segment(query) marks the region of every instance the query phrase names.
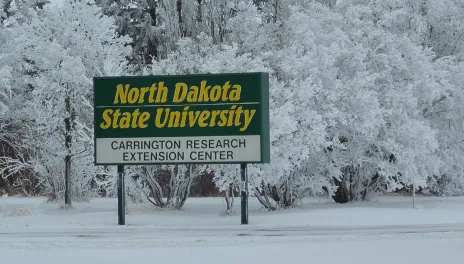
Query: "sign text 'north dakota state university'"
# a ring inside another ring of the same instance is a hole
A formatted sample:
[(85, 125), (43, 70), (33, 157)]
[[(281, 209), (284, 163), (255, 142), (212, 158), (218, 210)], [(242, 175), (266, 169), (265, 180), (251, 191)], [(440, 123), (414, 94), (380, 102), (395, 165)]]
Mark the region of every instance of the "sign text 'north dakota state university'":
[(100, 165), (153, 164), (195, 163), (269, 163), (269, 77), (267, 73), (242, 73), (240, 74), (225, 74), (144, 76), (128, 77), (94, 77), (95, 145), (95, 164)]

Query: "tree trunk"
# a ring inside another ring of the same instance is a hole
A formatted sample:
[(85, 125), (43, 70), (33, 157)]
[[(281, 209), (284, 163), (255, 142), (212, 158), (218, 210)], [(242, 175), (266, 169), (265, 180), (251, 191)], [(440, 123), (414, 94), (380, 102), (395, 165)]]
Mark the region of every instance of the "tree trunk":
[[(158, 35), (155, 35), (154, 39), (149, 40), (146, 44), (145, 53), (146, 54), (142, 54), (141, 58), (142, 58), (144, 64), (151, 63), (152, 59), (153, 58), (160, 59), (158, 58), (162, 55), (161, 54), (159, 46), (160, 42), (159, 37)], [(150, 1), (147, 10), (151, 20), (151, 26), (156, 27), (158, 26), (158, 2), (156, 1)]]
[(349, 190), (347, 186), (344, 178), (343, 178), (340, 180), (334, 178), (335, 185), (338, 187), (335, 193), (332, 197), (335, 202), (338, 203), (348, 203), (350, 200), (349, 194)]
[(231, 183), (227, 189), (225, 190), (224, 194), (225, 194), (226, 208), (226, 214), (230, 214), (231, 210), (232, 211), (234, 200), (234, 185)]
[(65, 204), (67, 205), (71, 205), (71, 193), (70, 189), (71, 185), (70, 181), (71, 165), (71, 159), (70, 155), (66, 155), (65, 160), (65, 200)]
[(274, 3), (274, 17), (273, 22), (276, 23), (279, 15), (279, 0), (275, 0)]
[(179, 30), (181, 33), (181, 37), (185, 37), (186, 35), (186, 28), (183, 21), (182, 4), (182, 0), (177, 0), (177, 6), (178, 20)]
[(198, 0), (197, 18), (197, 22), (200, 23), (201, 23), (203, 19), (202, 16), (203, 8), (202, 10), (203, 4), (203, 0)]
[(10, 195), (11, 193), (10, 183), (8, 178), (2, 179), (4, 178), (0, 177), (0, 193), (1, 195), (2, 190), (5, 195)]
[(71, 133), (73, 128), (74, 119), (75, 117), (71, 106), (70, 97), (67, 95), (65, 99), (65, 109), (69, 116), (64, 119), (65, 125), (65, 146), (67, 154), (65, 157), (65, 198), (65, 205), (71, 205), (71, 156), (72, 137)]
[(191, 184), (193, 180), (196, 175), (194, 175), (194, 166), (196, 165), (187, 165), (187, 168), (185, 180), (180, 185), (179, 191), (177, 195), (177, 201), (175, 205), (175, 209), (179, 210), (185, 203), (190, 194)]

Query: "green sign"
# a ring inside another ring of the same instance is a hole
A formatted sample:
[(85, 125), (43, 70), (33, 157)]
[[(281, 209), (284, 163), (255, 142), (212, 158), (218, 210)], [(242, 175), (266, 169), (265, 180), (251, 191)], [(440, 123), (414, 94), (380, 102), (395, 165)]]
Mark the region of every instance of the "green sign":
[(101, 165), (200, 163), (266, 163), (270, 162), (269, 137), (269, 75), (265, 73), (230, 74), (179, 75), (120, 77), (94, 77), (94, 105), (95, 165)]

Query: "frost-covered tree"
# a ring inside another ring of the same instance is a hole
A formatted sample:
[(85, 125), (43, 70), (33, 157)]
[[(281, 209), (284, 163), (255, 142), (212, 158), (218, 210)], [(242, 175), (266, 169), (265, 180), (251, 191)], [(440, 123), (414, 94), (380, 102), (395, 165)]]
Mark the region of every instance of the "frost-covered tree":
[(50, 190), (49, 195), (65, 199), (65, 204), (70, 205), (72, 194), (77, 198), (88, 195), (90, 190), (89, 184), (95, 175), (95, 168), (92, 164), (90, 146), (84, 142), (78, 142), (77, 122), (88, 125), (92, 124), (92, 114), (86, 106), (82, 104), (82, 99), (91, 99), (92, 77), (100, 75), (105, 65), (105, 60), (108, 56), (122, 64), (130, 51), (127, 45), (130, 40), (116, 36), (114, 20), (103, 15), (100, 8), (87, 1), (66, 1), (60, 6), (44, 6), (40, 12), (30, 8), (24, 21), (13, 21), (9, 31), (11, 37), (6, 45), (10, 53), (8, 60), (16, 71), (23, 74), (24, 86), (24, 98), (28, 98), (23, 107), (27, 109), (28, 133), (24, 143), (35, 153), (32, 163), (42, 185), (49, 186)]
[[(380, 188), (394, 190), (410, 184), (412, 172), (418, 175), (419, 185), (425, 186), (426, 177), (436, 172), (439, 161), (435, 153), (438, 146), (429, 122), (422, 115), (424, 109), (442, 95), (449, 86), (443, 86), (441, 72), (434, 69), (431, 53), (425, 50), (408, 38), (392, 32), (377, 24), (375, 20), (377, 13), (363, 5), (357, 6), (347, 2), (338, 15), (326, 5), (310, 2), (289, 1), (281, 5), (278, 19), (270, 22), (248, 7), (242, 5), (236, 17), (231, 22), (231, 40), (238, 40), (241, 48), (263, 57), (271, 66), (281, 85), (280, 89), (273, 87), (271, 91), (271, 100), (273, 91), (285, 90), (285, 94), (279, 94), (276, 98), (294, 103), (288, 109), (290, 117), (282, 131), (288, 131), (287, 141), (282, 141), (282, 148), (275, 145), (276, 153), (283, 161), (264, 166), (263, 178), (267, 183), (268, 197), (274, 197), (277, 206), (291, 206), (293, 199), (287, 197), (299, 197), (299, 192), (289, 195), (287, 190), (309, 191), (321, 187), (330, 192), (335, 186), (334, 200), (341, 202), (357, 199), (366, 199), (370, 193)], [(290, 166), (291, 170), (282, 170), (280, 164)], [(280, 132), (271, 123), (271, 131)], [(275, 165), (277, 171), (268, 170)], [(282, 8), (289, 5), (288, 11)], [(277, 34), (265, 34), (270, 31)], [(279, 140), (286, 139), (280, 135)]]
[(17, 75), (14, 70), (7, 62), (5, 58), (9, 51), (7, 46), (5, 45), (11, 37), (7, 29), (7, 19), (13, 15), (13, 2), (9, 0), (2, 0), (0, 3), (0, 61), (2, 61), (0, 68), (0, 188), (3, 188), (6, 193), (14, 192), (13, 188), (27, 195), (26, 186), (29, 176), (27, 172), (30, 167), (23, 162), (25, 155), (21, 155), (20, 141), (22, 134), (20, 129), (21, 123), (21, 101), (17, 95), (18, 89), (15, 82)]
[(139, 64), (143, 65), (149, 63), (153, 57), (158, 56), (159, 51), (159, 47), (163, 42), (158, 38), (160, 29), (157, 26), (159, 22), (159, 1), (141, 0), (124, 0), (120, 1), (110, 0), (95, 0), (96, 4), (101, 7), (105, 15), (107, 15), (113, 18), (117, 27), (117, 31), (120, 36), (125, 36), (130, 37), (133, 41), (131, 44), (133, 49), (132, 58), (134, 64)]
[(464, 40), (462, 38), (462, 30), (464, 23), (462, 12), (464, 9), (464, 3), (459, 0), (407, 0), (403, 1), (389, 0), (357, 0), (353, 1), (341, 1), (335, 8), (337, 11), (344, 12), (348, 6), (355, 6), (371, 11), (369, 21), (391, 33), (400, 35), (404, 34), (413, 42), (422, 46), (432, 48), (436, 57), (441, 57), (453, 55), (462, 56)]
[(462, 118), (462, 110), (460, 106), (464, 103), (464, 97), (463, 92), (460, 86), (464, 80), (464, 63), (449, 58), (437, 59), (435, 65), (437, 69), (441, 71), (443, 82), (448, 87), (445, 93), (430, 103), (428, 107), (423, 110), (424, 117), (430, 120), (433, 128), (438, 131), (436, 135), (440, 147), (438, 154), (442, 162), (439, 173), (433, 175), (429, 175), (428, 187), (432, 193), (442, 195), (458, 195), (464, 193), (464, 160), (461, 159), (464, 149), (464, 143), (461, 132), (464, 128), (464, 124)]
[[(388, 109), (390, 113), (386, 116), (390, 129), (394, 128), (393, 124), (403, 122), (403, 125), (397, 126), (397, 130), (407, 128), (410, 132), (406, 134), (393, 133), (397, 143), (395, 157), (396, 163), (403, 163), (403, 172), (406, 168), (406, 164), (414, 164), (415, 169), (410, 168), (419, 177), (420, 185), (425, 187), (427, 177), (434, 177), (442, 164), (436, 156), (443, 156), (440, 152), (448, 147), (444, 146), (439, 148), (440, 144), (436, 141), (436, 137), (442, 137), (443, 133), (449, 139), (449, 130), (444, 129), (439, 133), (434, 134), (430, 128), (439, 128), (435, 123), (440, 123), (444, 116), (435, 121), (430, 118), (443, 111), (443, 108), (452, 109), (448, 107), (455, 98), (462, 98), (461, 94), (449, 78), (449, 71), (443, 69), (451, 66), (454, 62), (446, 58), (437, 60), (437, 53), (422, 45), (428, 35), (426, 30), (431, 25), (426, 15), (426, 7), (435, 1), (427, 2), (417, 1), (410, 4), (390, 1), (366, 3), (366, 1), (356, 1), (339, 5), (339, 10), (346, 16), (345, 31), (350, 33), (355, 42), (362, 43), (371, 50), (368, 54), (367, 61), (370, 69), (378, 74), (375, 89), (382, 88), (378, 90), (381, 107)], [(403, 183), (410, 184), (412, 172), (407, 176), (402, 172)], [(410, 138), (411, 135), (416, 135), (417, 139)], [(400, 153), (410, 153), (405, 156)]]
[(135, 1), (129, 0), (118, 1), (112, 0), (96, 0), (97, 4), (102, 7), (105, 13), (115, 18), (119, 34), (129, 36), (134, 40), (133, 45), (134, 51), (133, 58), (133, 62), (142, 67), (150, 64), (152, 59), (165, 59), (169, 53), (175, 50), (177, 41), (184, 37), (195, 37), (202, 33), (212, 37), (215, 43), (221, 42), (225, 33), (225, 25), (227, 20), (233, 12), (233, 5), (239, 0), (217, 0), (213, 1), (197, 0), (161, 0), (155, 1), (139, 0)]

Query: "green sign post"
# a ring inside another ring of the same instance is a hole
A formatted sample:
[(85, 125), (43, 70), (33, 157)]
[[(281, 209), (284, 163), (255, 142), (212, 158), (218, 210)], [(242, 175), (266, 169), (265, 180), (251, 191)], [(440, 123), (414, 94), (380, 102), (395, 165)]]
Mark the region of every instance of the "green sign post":
[(224, 74), (142, 76), (94, 77), (94, 111), (95, 165), (117, 165), (118, 169), (119, 224), (124, 225), (124, 165), (175, 164), (241, 164), (242, 178), (242, 224), (248, 224), (247, 188), (248, 184), (246, 172), (246, 163), (270, 163), (269, 114), (269, 75), (265, 73), (230, 73)]

